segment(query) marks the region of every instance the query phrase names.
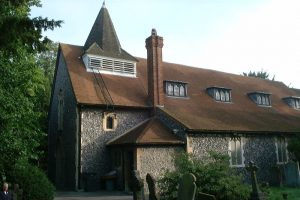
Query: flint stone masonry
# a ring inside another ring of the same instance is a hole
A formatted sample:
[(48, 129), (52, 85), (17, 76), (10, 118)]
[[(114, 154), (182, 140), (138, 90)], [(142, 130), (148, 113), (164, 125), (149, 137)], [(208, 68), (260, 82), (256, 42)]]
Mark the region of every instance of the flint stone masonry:
[(101, 109), (97, 109), (83, 108), (81, 114), (81, 125), (82, 123), (81, 132), (81, 173), (96, 173), (96, 177), (99, 178), (110, 170), (110, 158), (108, 150), (106, 147), (106, 143), (110, 140), (120, 135), (135, 126), (149, 117), (149, 114), (147, 110), (138, 110), (134, 111), (122, 110), (115, 110), (114, 113), (116, 113), (118, 125), (114, 131), (103, 131), (103, 113), (105, 110)]
[(157, 117), (161, 120), (161, 122), (171, 130), (173, 130), (171, 131), (177, 130), (173, 133), (184, 139), (186, 138), (185, 131), (185, 127), (169, 116), (161, 110), (159, 109), (157, 109), (157, 114), (156, 112)]
[[(257, 172), (257, 177), (259, 182), (271, 182), (272, 178), (271, 169), (277, 166), (276, 154), (275, 137), (254, 135), (256, 136), (241, 136), (243, 139), (244, 162), (249, 164), (249, 160), (255, 162), (259, 169)], [(199, 158), (203, 158), (207, 156), (209, 151), (214, 151), (222, 153), (229, 153), (229, 147), (230, 135), (212, 134), (207, 135), (199, 133), (197, 134), (189, 135), (189, 139), (190, 145), (192, 149), (193, 154)], [(236, 171), (244, 176), (246, 182), (250, 183), (250, 177), (244, 167), (235, 167)]]
[[(181, 147), (173, 147), (167, 146), (165, 147), (152, 147), (138, 148), (139, 153), (139, 157), (136, 159), (138, 159), (140, 163), (140, 167), (139, 169), (141, 177), (144, 179), (145, 185), (147, 184), (145, 180), (146, 180), (146, 176), (148, 172), (150, 174), (157, 180), (158, 180), (164, 172), (167, 169), (171, 171), (175, 170), (174, 156), (183, 152), (185, 150)], [(149, 193), (147, 187), (145, 187), (145, 193)]]
[[(78, 152), (75, 144), (78, 140), (78, 133), (77, 129), (78, 123), (78, 113), (77, 104), (71, 85), (64, 58), (60, 53), (58, 60), (58, 66), (56, 70), (56, 77), (54, 85), (53, 83), (52, 93), (51, 106), (49, 110), (49, 124), (48, 135), (49, 143), (48, 147), (49, 159), (48, 157), (49, 165), (49, 170), (48, 172), (50, 180), (54, 183), (58, 189), (74, 190), (77, 187), (78, 181), (76, 178), (77, 171), (76, 164), (78, 161), (76, 156)], [(60, 90), (62, 90), (63, 108), (63, 129), (60, 131), (58, 131), (58, 98)]]

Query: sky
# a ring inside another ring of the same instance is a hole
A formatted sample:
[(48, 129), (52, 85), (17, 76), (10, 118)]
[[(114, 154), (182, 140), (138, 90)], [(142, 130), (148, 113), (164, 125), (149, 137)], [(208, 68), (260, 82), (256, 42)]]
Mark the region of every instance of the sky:
[[(162, 0), (106, 0), (105, 4), (109, 12), (121, 44), (122, 48), (134, 56), (146, 58), (145, 40), (151, 33), (151, 29), (155, 28), (158, 34), (164, 38), (163, 57), (164, 61), (237, 74), (252, 71), (267, 71), (272, 79), (275, 75), (275, 80), (284, 82), (288, 87), (300, 88), (300, 0), (294, 0)], [(101, 8), (103, 0), (41, 0), (42, 8), (32, 7), (31, 17), (41, 16), (64, 21), (61, 28), (45, 32), (44, 35), (57, 42), (79, 45), (83, 45)]]

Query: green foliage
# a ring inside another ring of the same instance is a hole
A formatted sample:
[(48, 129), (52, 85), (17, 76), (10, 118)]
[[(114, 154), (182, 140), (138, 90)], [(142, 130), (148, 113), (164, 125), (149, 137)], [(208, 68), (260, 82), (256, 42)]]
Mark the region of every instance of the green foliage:
[(42, 130), (41, 124), (43, 112), (41, 109), (43, 103), (41, 99), (43, 98), (45, 89), (45, 78), (41, 69), (36, 64), (34, 56), (18, 49), (18, 53), (22, 57), (13, 57), (7, 58), (0, 51), (0, 72), (1, 76), (0, 83), (0, 139), (1, 143), (0, 148), (0, 162), (5, 170), (9, 170), (11, 164), (14, 164), (19, 158), (37, 159), (40, 154), (36, 150), (45, 134)]
[(300, 162), (300, 137), (298, 134), (295, 139), (290, 140), (288, 144), (288, 148), (289, 152), (290, 152), (294, 155), (296, 160)]
[[(243, 72), (243, 76), (254, 77), (259, 78), (271, 80), (269, 78), (269, 73), (265, 72), (267, 71), (262, 70), (260, 71), (256, 72), (252, 71), (254, 72), (251, 71), (247, 73)], [(275, 81), (275, 76), (273, 76), (272, 81)]]
[(27, 162), (25, 161), (21, 161), (17, 162), (13, 169), (13, 173), (11, 179), (13, 182), (18, 183), (23, 190), (24, 191), (23, 195), (23, 199), (26, 200), (53, 200), (54, 196), (54, 187), (49, 181), (46, 176), (40, 169), (35, 166), (33, 166)]
[(48, 20), (48, 18), (36, 17), (30, 19), (30, 7), (35, 6), (41, 7), (40, 0), (1, 0), (0, 5), (0, 33), (0, 51), (4, 52), (7, 55), (16, 55), (18, 52), (18, 48), (21, 47), (28, 52), (32, 53), (32, 52), (45, 50), (45, 46), (50, 40), (46, 37), (42, 37), (42, 31), (52, 30), (56, 27), (60, 27), (62, 21)]
[(195, 157), (191, 155), (183, 154), (175, 158), (176, 167), (176, 171), (166, 171), (163, 177), (159, 181), (159, 186), (161, 193), (161, 198), (164, 200), (173, 200), (177, 199), (177, 195), (179, 178), (184, 174), (188, 172), (193, 173), (196, 177), (197, 192), (202, 192), (210, 194), (215, 195), (217, 199), (222, 200), (228, 199), (235, 200), (247, 200), (249, 196), (250, 192), (250, 186), (242, 184), (241, 176), (236, 175), (234, 171), (229, 166), (229, 156), (217, 153), (211, 152), (209, 157), (200, 160)]

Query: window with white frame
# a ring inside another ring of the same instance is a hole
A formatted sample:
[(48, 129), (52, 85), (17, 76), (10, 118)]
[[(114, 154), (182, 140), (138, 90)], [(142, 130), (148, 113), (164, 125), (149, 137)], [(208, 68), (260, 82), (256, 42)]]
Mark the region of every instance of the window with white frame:
[(286, 163), (288, 161), (288, 157), (287, 144), (286, 138), (282, 137), (277, 137), (276, 140), (276, 149), (277, 157), (277, 161), (279, 164), (282, 163)]
[(181, 97), (187, 97), (187, 83), (182, 82), (170, 81), (166, 81), (164, 82), (165, 88), (165, 92), (168, 96)]
[(109, 74), (122, 75), (120, 76), (136, 77), (136, 62), (131, 61), (127, 60), (120, 60), (113, 58), (104, 57), (89, 55), (84, 55), (83, 58), (83, 62), (84, 62), (87, 69), (87, 71), (91, 72)]
[(229, 149), (230, 161), (230, 165), (236, 167), (240, 167), (244, 166), (243, 148), (243, 141), (241, 137), (234, 137), (230, 139), (229, 144)]

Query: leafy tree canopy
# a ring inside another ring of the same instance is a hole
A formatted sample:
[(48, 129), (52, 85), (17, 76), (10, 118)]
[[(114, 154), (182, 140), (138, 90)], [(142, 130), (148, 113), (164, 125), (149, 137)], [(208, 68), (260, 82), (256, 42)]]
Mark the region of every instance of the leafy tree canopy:
[(45, 50), (47, 44), (50, 40), (46, 37), (42, 37), (42, 31), (52, 30), (56, 27), (60, 27), (62, 21), (49, 20), (48, 18), (36, 17), (30, 19), (30, 7), (35, 6), (41, 7), (40, 0), (1, 0), (0, 5), (0, 45), (0, 50), (7, 55), (18, 55), (18, 48), (20, 47), (24, 48), (28, 52), (33, 52)]
[[(269, 78), (269, 73), (263, 70), (259, 71), (256, 72), (254, 70), (253, 72), (251, 71), (247, 73), (243, 72), (243, 76), (253, 77), (265, 79), (272, 80), (270, 79)], [(272, 81), (275, 81), (275, 76), (273, 76)]]

